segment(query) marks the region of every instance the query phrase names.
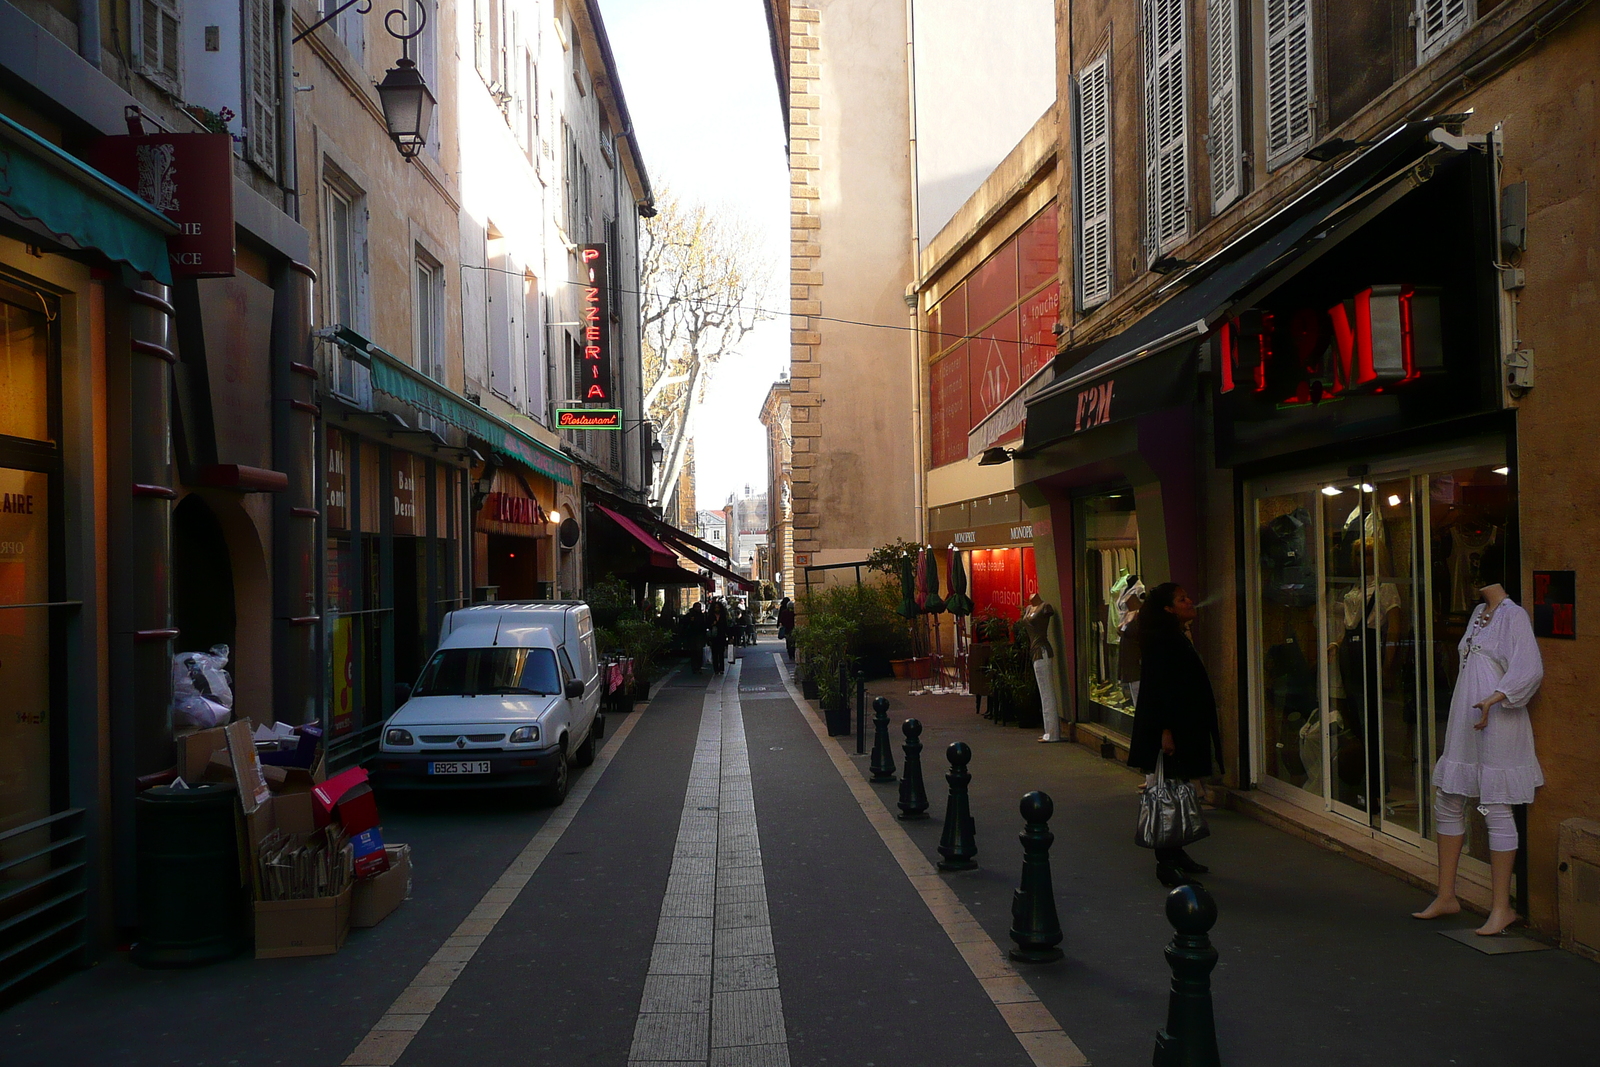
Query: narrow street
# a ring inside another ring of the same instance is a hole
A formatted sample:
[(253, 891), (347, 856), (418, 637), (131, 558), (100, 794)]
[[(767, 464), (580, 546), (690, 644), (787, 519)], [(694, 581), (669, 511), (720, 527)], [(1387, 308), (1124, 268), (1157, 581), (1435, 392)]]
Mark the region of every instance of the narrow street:
[[(413, 898), (376, 929), (355, 932), (337, 956), (260, 961), (243, 958), (195, 971), (139, 971), (121, 952), (12, 1009), (0, 1023), (6, 1063), (165, 1065), (724, 1064), (728, 1065), (1145, 1064), (1165, 1011), (1163, 894), (1130, 837), (1136, 778), (1076, 745), (1037, 746), (1030, 733), (974, 717), (967, 697), (894, 697), (895, 731), (908, 706), (923, 717), (932, 819), (907, 825), (888, 818), (897, 790), (868, 784), (852, 737), (829, 739), (778, 668), (777, 644), (747, 648), (723, 678), (671, 673), (646, 708), (615, 723), (595, 765), (580, 773), (565, 805), (546, 810), (497, 794), (383, 796), (386, 826), (415, 850)], [(1213, 935), (1222, 958), (1213, 979), (1223, 1060), (1241, 1064), (1483, 1064), (1564, 1062), (1584, 1039), (1572, 1005), (1600, 997), (1600, 968), (1564, 952), (1481, 956), (1406, 918), (1417, 894), (1395, 880), (1232, 813), (1214, 812), (1215, 837), (1201, 846), (1222, 916)], [(1039, 785), (1056, 797), (1054, 864), (1067, 959), (1018, 972), (1002, 958), (1018, 864), (1016, 798)], [(944, 746), (959, 736), (972, 744), (980, 871), (936, 876)], [(1461, 1012), (1461, 1004), (1492, 988), (1503, 1011)]]

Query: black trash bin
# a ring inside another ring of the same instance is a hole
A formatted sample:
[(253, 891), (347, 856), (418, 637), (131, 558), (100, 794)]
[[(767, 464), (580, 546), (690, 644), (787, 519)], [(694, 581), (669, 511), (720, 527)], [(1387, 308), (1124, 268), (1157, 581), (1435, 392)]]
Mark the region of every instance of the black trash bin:
[(139, 938), (132, 950), (133, 961), (146, 967), (183, 967), (215, 962), (236, 955), (247, 943), (248, 894), (241, 877), (236, 810), (236, 788), (232, 785), (206, 784), (184, 789), (158, 786), (137, 795), (135, 813)]

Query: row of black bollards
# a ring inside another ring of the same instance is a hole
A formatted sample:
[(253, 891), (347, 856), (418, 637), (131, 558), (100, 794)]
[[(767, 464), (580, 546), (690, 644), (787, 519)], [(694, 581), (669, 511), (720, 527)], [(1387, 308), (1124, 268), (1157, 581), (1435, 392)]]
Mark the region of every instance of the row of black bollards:
[[(1202, 886), (1190, 884), (1173, 889), (1166, 898), (1165, 913), (1175, 933), (1164, 954), (1172, 975), (1166, 1026), (1157, 1032), (1152, 1067), (1220, 1067), (1210, 982), (1219, 955), (1207, 936), (1217, 919), (1216, 903)], [(1047, 963), (1063, 959), (1063, 934), (1056, 911), (1049, 854), (1054, 837), (1048, 826), (1054, 803), (1046, 793), (1036, 790), (1024, 795), (1018, 808), (1025, 824), (1019, 836), (1024, 855), (1020, 883), (1013, 895), (1010, 958), (1021, 963)], [(976, 870), (977, 845), (969, 798), (971, 748), (959, 740), (947, 748), (949, 792), (940, 843), (938, 869), (945, 871)], [(927, 818), (928, 801), (921, 772), (921, 722), (910, 717), (903, 722), (905, 771), (900, 781), (899, 818), (906, 820)], [(873, 700), (875, 736), (871, 760), (873, 782), (895, 781), (895, 767), (889, 740), (888, 700), (880, 696)]]

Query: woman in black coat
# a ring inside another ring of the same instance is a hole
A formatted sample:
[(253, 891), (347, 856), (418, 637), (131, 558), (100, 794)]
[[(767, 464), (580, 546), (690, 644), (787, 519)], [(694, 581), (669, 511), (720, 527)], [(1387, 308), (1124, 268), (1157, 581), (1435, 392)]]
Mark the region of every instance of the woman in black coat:
[[(1204, 666), (1186, 631), (1198, 614), (1193, 600), (1180, 585), (1168, 582), (1151, 591), (1137, 618), (1141, 648), (1140, 679), (1128, 763), (1152, 775), (1156, 770), (1158, 756), (1165, 755), (1164, 771), (1167, 778), (1184, 780), (1202, 778), (1221, 770), (1221, 746), (1215, 698)], [(1183, 884), (1192, 875), (1208, 871), (1180, 849), (1156, 849), (1157, 877), (1165, 885)], [(1217, 757), (1215, 770), (1212, 761), (1213, 748)]]

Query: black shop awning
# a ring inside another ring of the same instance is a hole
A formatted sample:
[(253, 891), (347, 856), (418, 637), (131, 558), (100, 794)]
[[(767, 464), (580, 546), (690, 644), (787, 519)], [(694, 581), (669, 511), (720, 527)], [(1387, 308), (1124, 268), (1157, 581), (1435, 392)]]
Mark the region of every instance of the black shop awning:
[(1406, 124), (1366, 150), (1298, 199), (1172, 284), (1182, 287), (1123, 331), (1088, 348), (1054, 381), (1027, 400), (1024, 454), (1086, 431), (1192, 401), (1196, 377), (1196, 351), (1216, 323), (1235, 307), (1251, 305), (1414, 187), (1407, 179), (1412, 165), (1437, 147), (1430, 135), (1439, 123), (1427, 120)]

